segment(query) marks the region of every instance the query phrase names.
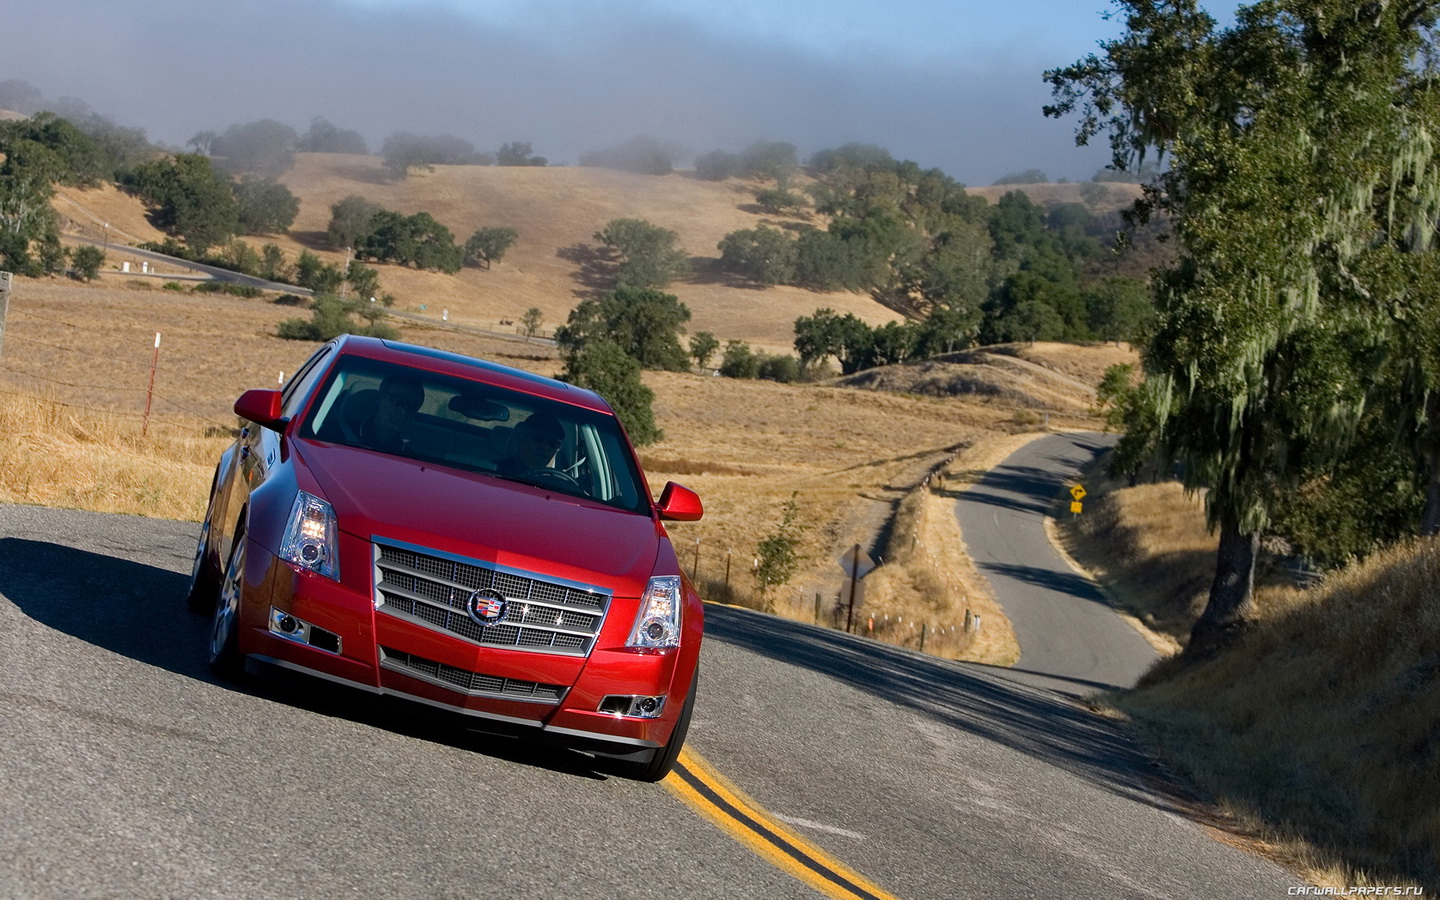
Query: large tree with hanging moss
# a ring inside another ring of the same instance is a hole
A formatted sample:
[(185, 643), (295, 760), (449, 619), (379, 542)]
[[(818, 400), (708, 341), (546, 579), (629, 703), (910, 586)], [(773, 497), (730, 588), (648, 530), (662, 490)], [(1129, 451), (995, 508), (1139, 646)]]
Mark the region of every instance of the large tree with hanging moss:
[(1116, 0), (1127, 30), (1092, 56), (1046, 74), (1055, 94), (1050, 116), (1079, 115), (1078, 142), (1108, 134), (1116, 167), (1133, 171), (1155, 154), (1163, 166), (1131, 214), (1140, 221), (1163, 215), (1181, 250), (1175, 262), (1155, 274), (1156, 325), (1142, 355), (1145, 376), (1126, 443), (1150, 446), (1183, 469), (1186, 487), (1205, 490), (1209, 517), (1220, 537), (1216, 574), (1205, 610), (1192, 632), (1186, 655), (1203, 657), (1228, 641), (1251, 615), (1254, 557), (1276, 501), (1308, 474), (1345, 455), (1367, 405), (1384, 399), (1406, 413), (1397, 434), (1435, 467), (1434, 402), (1440, 379), (1418, 323), (1436, 315), (1436, 225), (1440, 204), (1440, 89), (1436, 80), (1436, 21), (1440, 0), (1268, 0), (1239, 8), (1234, 26), (1222, 28), (1192, 0)]

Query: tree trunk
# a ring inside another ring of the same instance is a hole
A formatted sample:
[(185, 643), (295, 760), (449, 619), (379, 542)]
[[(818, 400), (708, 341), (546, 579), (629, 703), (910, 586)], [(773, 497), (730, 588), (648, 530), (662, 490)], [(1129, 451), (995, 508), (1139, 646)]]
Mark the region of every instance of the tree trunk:
[(1254, 569), (1259, 546), (1260, 533), (1243, 534), (1233, 523), (1221, 523), (1219, 548), (1217, 552), (1216, 571), (1205, 609), (1193, 627), (1183, 657), (1193, 661), (1208, 658), (1236, 639), (1254, 611), (1253, 592)]
[(1422, 518), (1421, 535), (1426, 536), (1433, 536), (1440, 535), (1440, 451), (1435, 451), (1428, 454), (1428, 486), (1427, 497)]

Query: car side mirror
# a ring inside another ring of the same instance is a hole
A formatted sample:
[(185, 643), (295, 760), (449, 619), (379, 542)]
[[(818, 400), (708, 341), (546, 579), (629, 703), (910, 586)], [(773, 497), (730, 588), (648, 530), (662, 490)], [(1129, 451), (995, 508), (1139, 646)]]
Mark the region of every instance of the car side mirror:
[(279, 390), (253, 389), (243, 393), (234, 405), (234, 412), (242, 418), (256, 423), (272, 430), (279, 431), (283, 429), (285, 421), (282, 417), (282, 395)]
[(673, 482), (668, 482), (663, 489), (657, 505), (661, 518), (678, 521), (695, 521), (701, 519), (703, 514), (703, 507), (699, 496), (693, 491)]

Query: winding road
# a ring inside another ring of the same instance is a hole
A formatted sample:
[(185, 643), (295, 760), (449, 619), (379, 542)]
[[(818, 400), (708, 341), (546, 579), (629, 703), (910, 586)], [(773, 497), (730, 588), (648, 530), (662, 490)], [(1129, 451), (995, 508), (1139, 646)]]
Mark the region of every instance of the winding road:
[(1022, 658), (1006, 675), (1026, 683), (1074, 695), (1130, 686), (1156, 658), (1156, 653), (1136, 630), (1116, 615), (1094, 583), (1074, 571), (1052, 544), (1044, 526), (1059, 494), (1079, 481), (1081, 471), (1102, 450), (1114, 443), (1114, 435), (1061, 433), (1042, 437), (1020, 448), (959, 497), (955, 511), (971, 558), (988, 579), (1019, 640)]
[[(415, 720), (399, 709), (325, 685), (282, 676), (235, 687), (212, 679), (202, 659), (205, 622), (185, 611), (183, 598), (196, 524), (22, 506), (0, 506), (0, 898), (231, 897), (815, 898), (817, 892), (697, 813), (672, 784), (646, 785), (608, 777), (583, 754), (534, 747)], [(940, 660), (852, 636), (733, 608), (709, 607), (700, 692), (688, 748), (779, 822), (897, 898), (1062, 898), (1281, 897), (1299, 881), (1279, 867), (1216, 840), (1188, 817), (1131, 735), (1066, 694), (1131, 677), (1097, 644), (1067, 663), (1061, 641), (1042, 653), (998, 575), (1007, 570), (1027, 584), (1053, 581), (1039, 561), (1010, 562), (992, 547), (982, 561), (1020, 629), (1025, 674)], [(1057, 483), (1036, 484), (1029, 500), (979, 494), (1005, 485), (977, 485), (968, 500), (1005, 514), (1040, 516)], [(996, 525), (997, 539), (1028, 555), (1029, 540)]]

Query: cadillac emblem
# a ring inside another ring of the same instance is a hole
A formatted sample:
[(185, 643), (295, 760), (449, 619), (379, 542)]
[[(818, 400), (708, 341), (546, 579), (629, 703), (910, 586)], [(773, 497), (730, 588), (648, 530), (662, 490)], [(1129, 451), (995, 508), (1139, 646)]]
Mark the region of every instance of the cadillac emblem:
[(500, 622), (505, 616), (508, 606), (508, 602), (502, 594), (494, 589), (487, 588), (477, 590), (470, 594), (466, 602), (466, 610), (473, 619), (481, 625), (488, 628)]

